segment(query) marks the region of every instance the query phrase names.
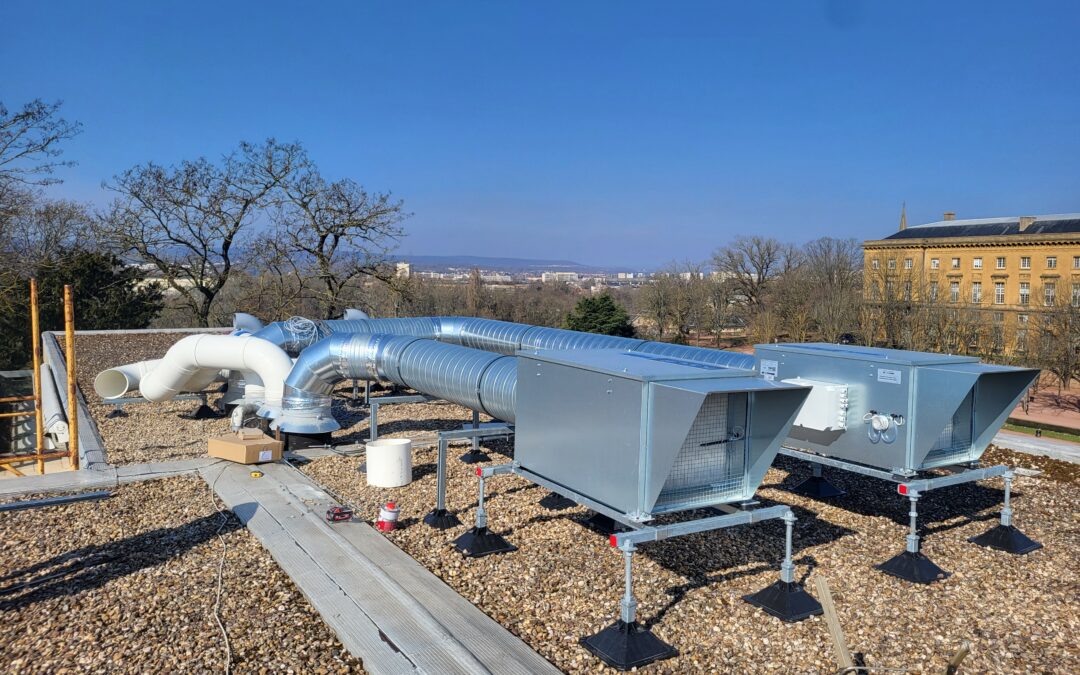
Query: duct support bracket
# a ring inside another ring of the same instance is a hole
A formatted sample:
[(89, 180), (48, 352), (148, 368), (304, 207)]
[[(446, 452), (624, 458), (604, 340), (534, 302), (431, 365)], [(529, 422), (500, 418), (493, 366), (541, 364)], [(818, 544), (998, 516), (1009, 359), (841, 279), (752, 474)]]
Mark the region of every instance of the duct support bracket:
[(909, 499), (909, 530), (904, 551), (875, 567), (879, 570), (910, 582), (926, 584), (945, 578), (950, 574), (938, 566), (921, 552), (921, 540), (917, 530), (917, 501), (925, 492), (1002, 476), (1004, 483), (1004, 500), (999, 524), (985, 533), (968, 540), (978, 545), (1020, 555), (1039, 549), (1042, 545), (1023, 534), (1012, 524), (1011, 485), (1015, 475), (1010, 467), (1003, 465), (981, 467), (964, 464), (942, 468), (949, 473), (923, 478), (903, 475), (783, 446), (779, 454), (813, 463), (841, 469), (895, 483), (899, 494)]
[(439, 432), (438, 436), (437, 471), (437, 491), (435, 508), (424, 517), (425, 524), (436, 529), (448, 529), (461, 524), (459, 519), (446, 508), (447, 466), (448, 443), (454, 440), (469, 439), (477, 440), (481, 438), (509, 438), (513, 433), (513, 429), (505, 423), (500, 423), (471, 428)]
[(455, 548), (466, 557), (482, 557), (488, 555), (505, 553), (514, 551), (518, 548), (511, 544), (502, 536), (490, 531), (487, 526), (487, 518), (484, 506), (485, 490), (485, 479), (494, 475), (512, 473), (512, 465), (507, 464), (490, 467), (483, 467), (475, 469), (479, 480), (479, 495), (475, 526), (454, 540)]
[[(470, 450), (459, 457), (461, 461), (467, 464), (472, 464), (481, 462), (490, 461), (490, 457), (480, 449), (480, 436), (472, 436), (472, 445)], [(475, 430), (480, 428), (479, 412), (473, 409), (471, 421), (471, 428)]]
[(434, 397), (422, 394), (414, 395), (400, 395), (379, 397), (369, 403), (370, 412), (369, 421), (369, 435), (368, 442), (373, 441), (378, 439), (378, 412), (381, 406), (386, 405), (416, 403), (430, 402), (438, 399)]

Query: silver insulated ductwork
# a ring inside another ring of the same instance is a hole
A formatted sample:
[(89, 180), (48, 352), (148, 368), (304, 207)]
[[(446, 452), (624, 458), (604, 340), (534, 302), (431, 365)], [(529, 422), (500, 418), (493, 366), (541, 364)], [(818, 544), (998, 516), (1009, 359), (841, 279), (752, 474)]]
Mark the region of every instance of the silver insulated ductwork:
[(285, 384), (282, 415), (274, 423), (274, 427), (284, 432), (307, 434), (324, 433), (341, 428), (331, 414), (331, 392), (335, 383), (347, 379), (383, 380), (409, 387), (426, 394), (459, 404), (509, 422), (514, 422), (517, 372), (516, 358), (410, 336), (356, 333), (338, 333), (304, 350), (294, 366)]
[(360, 333), (418, 337), (499, 354), (512, 355), (521, 350), (549, 350), (614, 349), (644, 353), (732, 368), (755, 369), (755, 360), (752, 355), (713, 349), (679, 345), (487, 319), (459, 317), (418, 317), (314, 321), (297, 318), (270, 324), (253, 335), (273, 342), (293, 355), (329, 336), (345, 333)]

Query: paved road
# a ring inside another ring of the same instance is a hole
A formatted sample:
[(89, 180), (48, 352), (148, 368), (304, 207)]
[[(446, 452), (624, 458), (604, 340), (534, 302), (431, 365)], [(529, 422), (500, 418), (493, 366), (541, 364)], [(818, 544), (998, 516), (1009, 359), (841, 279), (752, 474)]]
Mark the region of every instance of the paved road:
[(1041, 455), (1076, 463), (1080, 463), (1080, 444), (1046, 437), (1037, 437), (1027, 434), (1003, 430), (995, 436), (993, 443), (997, 446), (1031, 454)]

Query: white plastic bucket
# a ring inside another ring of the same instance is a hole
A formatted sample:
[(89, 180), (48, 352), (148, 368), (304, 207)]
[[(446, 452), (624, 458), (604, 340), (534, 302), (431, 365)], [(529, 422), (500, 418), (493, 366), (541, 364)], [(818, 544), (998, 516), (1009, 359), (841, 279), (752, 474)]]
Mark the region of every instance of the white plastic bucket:
[(399, 487), (407, 485), (412, 482), (412, 443), (411, 439), (395, 438), (386, 438), (366, 443), (366, 465), (367, 485), (377, 487)]

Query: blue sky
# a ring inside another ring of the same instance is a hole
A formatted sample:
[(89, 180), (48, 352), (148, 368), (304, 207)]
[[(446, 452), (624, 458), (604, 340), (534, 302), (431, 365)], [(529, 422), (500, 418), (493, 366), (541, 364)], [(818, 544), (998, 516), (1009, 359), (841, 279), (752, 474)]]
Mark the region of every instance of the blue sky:
[(101, 181), (136, 163), (222, 154), (242, 139), (302, 140), (327, 175), (352, 177), (374, 190), (392, 190), (413, 214), (401, 252), (575, 259), (581, 262), (649, 267), (675, 259), (701, 260), (738, 233), (766, 234), (797, 242), (824, 235), (878, 238), (894, 230), (903, 201), (911, 224), (937, 219), (948, 209), (969, 217), (1080, 211), (1080, 3), (790, 1), (786, 2), (330, 2), (326, 3), (154, 2), (67, 3), (6, 1), (0, 13), (0, 97), (10, 108), (33, 97), (65, 100), (65, 114), (84, 123), (85, 133), (67, 146), (67, 157), (79, 162), (53, 194), (102, 202)]

